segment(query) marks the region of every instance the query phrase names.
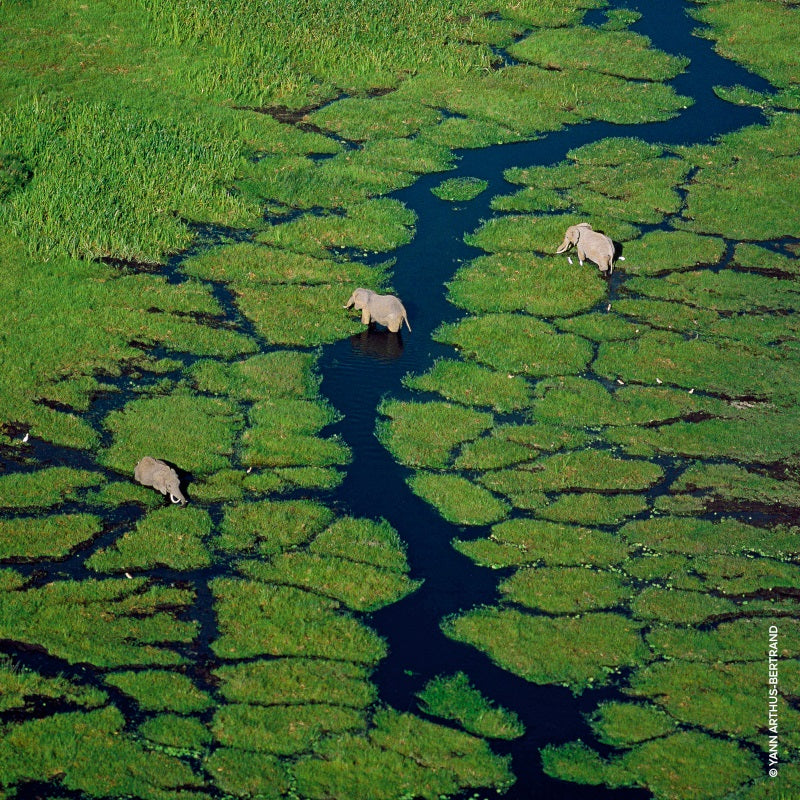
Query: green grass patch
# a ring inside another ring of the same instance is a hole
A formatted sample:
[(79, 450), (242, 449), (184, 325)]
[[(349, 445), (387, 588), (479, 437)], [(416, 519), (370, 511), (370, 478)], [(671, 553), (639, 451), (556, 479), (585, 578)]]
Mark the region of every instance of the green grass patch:
[(336, 599), (349, 608), (359, 611), (371, 611), (396, 602), (419, 587), (419, 582), (410, 580), (402, 573), (332, 556), (301, 552), (290, 552), (274, 555), (267, 561), (247, 561), (239, 565), (239, 570), (248, 577), (273, 584), (300, 587), (312, 592)]
[(378, 438), (397, 460), (409, 466), (436, 468), (446, 467), (452, 460), (455, 448), (466, 441), (474, 440), (492, 426), (492, 415), (444, 402), (433, 402), (421, 403), (384, 400), (377, 411), (387, 419), (378, 421), (377, 432)]
[(192, 717), (186, 717), (173, 714), (160, 714), (143, 722), (139, 727), (141, 735), (158, 747), (174, 755), (195, 756), (202, 754), (211, 742), (211, 734), (204, 722)]
[(795, 257), (753, 244), (744, 242), (740, 242), (735, 245), (733, 264), (750, 270), (765, 271), (776, 271), (796, 275), (800, 272), (800, 265)]
[(103, 477), (96, 472), (65, 467), (47, 467), (30, 472), (11, 473), (0, 476), (0, 507), (10, 509), (50, 508), (81, 497), (84, 490), (96, 487), (103, 483)]
[[(701, 233), (717, 234), (739, 241), (761, 241), (797, 235), (791, 211), (799, 203), (798, 174), (800, 163), (796, 157), (800, 146), (800, 119), (797, 114), (784, 113), (771, 116), (768, 126), (752, 126), (721, 137), (710, 152), (708, 146), (693, 146), (681, 152), (682, 156), (695, 162), (699, 167), (692, 180), (682, 220), (672, 223), (677, 227)], [(764, 173), (772, 177), (767, 187), (763, 180)]]
[(676, 721), (660, 709), (652, 705), (609, 701), (602, 703), (592, 714), (589, 719), (592, 728), (601, 742), (617, 747), (631, 746), (654, 738), (661, 737), (674, 732), (676, 727)]
[(518, 738), (524, 734), (525, 728), (515, 713), (504, 708), (496, 706), (471, 684), (467, 675), (461, 671), (449, 676), (439, 676), (427, 682), (424, 688), (417, 694), (422, 710), (427, 714), (455, 721), (469, 733), (488, 738), (513, 739)]
[(414, 493), (435, 507), (447, 521), (460, 525), (485, 525), (495, 523), (507, 516), (510, 510), (507, 503), (495, 497), (492, 493), (461, 476), (450, 474), (440, 474), (428, 472), (419, 472), (408, 479), (408, 483)]
[(144, 579), (118, 580), (53, 581), (43, 586), (10, 591), (0, 595), (0, 637), (11, 641), (45, 648), (48, 653), (71, 663), (89, 663), (101, 668), (134, 665), (173, 665), (185, 660), (172, 646), (193, 641), (197, 630), (196, 622), (179, 620), (176, 616), (193, 601), (193, 591), (150, 585)]
[(623, 494), (605, 495), (592, 492), (565, 493), (537, 512), (539, 516), (558, 522), (568, 522), (591, 525), (608, 525), (621, 523), (628, 517), (639, 514), (648, 508), (647, 499), (639, 494)]
[(758, 553), (779, 558), (793, 556), (798, 549), (791, 530), (781, 526), (767, 528), (750, 525), (731, 518), (717, 521), (679, 517), (655, 517), (647, 520), (633, 521), (620, 528), (620, 535), (632, 544), (646, 547), (654, 552), (699, 555), (722, 552), (732, 554), (745, 552)]
[(179, 390), (169, 395), (131, 401), (122, 410), (110, 412), (103, 423), (113, 436), (113, 443), (100, 457), (100, 462), (132, 477), (135, 465), (143, 455), (150, 455), (172, 463), (189, 472), (209, 473), (229, 466), (235, 437), (242, 424), (242, 419), (238, 406), (227, 399), (199, 396), (184, 390)]
[(365, 667), (354, 663), (316, 659), (291, 658), (277, 658), (222, 666), (214, 670), (214, 676), (220, 680), (220, 692), (231, 702), (259, 705), (283, 705), (328, 703), (337, 706), (364, 708), (372, 704), (376, 698), (376, 688), (369, 680), (369, 670)]
[(53, 515), (45, 518), (23, 517), (8, 519), (0, 519), (0, 560), (35, 560), (45, 558), (62, 558), (97, 535), (102, 529), (102, 523), (99, 517), (88, 513)]
[(214, 704), (208, 693), (199, 689), (188, 676), (177, 672), (162, 670), (143, 670), (112, 673), (105, 677), (106, 683), (115, 686), (128, 695), (134, 698), (141, 709), (153, 712), (170, 711), (182, 714), (204, 711)]
[[(763, 658), (762, 633), (770, 624), (764, 616), (723, 622), (708, 629), (661, 627), (650, 632), (646, 638), (655, 651), (666, 658), (710, 664), (733, 662), (760, 662)], [(778, 622), (783, 633), (778, 642), (778, 657), (782, 659), (797, 658), (800, 652), (797, 635), (799, 624), (797, 620), (784, 618)]]
[[(577, 695), (593, 685), (601, 685), (609, 681), (612, 674), (622, 667), (638, 665), (646, 656), (637, 623), (617, 614), (598, 612), (572, 617), (549, 617), (524, 614), (515, 609), (486, 607), (446, 619), (442, 624), (443, 632), (450, 638), (471, 645), (484, 652), (500, 667), (537, 684), (557, 684), (569, 687)], [(536, 643), (548, 642), (544, 650)], [(558, 659), (551, 657), (554, 652), (560, 653)]]
[(248, 552), (255, 550), (264, 556), (307, 542), (333, 521), (333, 512), (323, 505), (305, 500), (276, 501), (272, 500), (262, 500), (254, 502), (229, 506), (226, 510), (221, 524), (217, 547), (226, 552)]
[(672, 79), (686, 68), (689, 58), (671, 56), (652, 47), (649, 38), (629, 31), (616, 31), (602, 30), (585, 26), (538, 30), (508, 49), (515, 58), (549, 69), (576, 69), (603, 72), (635, 80), (662, 81)]
[(744, 348), (740, 343), (708, 340), (701, 338), (687, 339), (675, 333), (661, 331), (645, 333), (633, 341), (601, 343), (598, 357), (594, 363), (594, 370), (606, 377), (653, 386), (659, 382), (689, 389), (700, 389), (732, 397), (775, 397), (792, 396), (797, 393), (797, 379), (792, 365), (764, 348)]
[(104, 691), (91, 686), (83, 686), (64, 677), (46, 677), (19, 666), (6, 656), (0, 659), (0, 711), (4, 712), (13, 709), (23, 710), (29, 707), (40, 698), (48, 698), (86, 708), (95, 708), (106, 705), (108, 697)]
[(181, 508), (169, 507), (152, 511), (137, 523), (135, 530), (126, 532), (111, 546), (97, 550), (86, 562), (87, 568), (101, 572), (120, 572), (128, 570), (144, 570), (159, 566), (164, 566), (178, 571), (198, 569), (210, 565), (211, 555), (207, 546), (212, 526), (211, 519), (206, 511), (198, 508)]
[(315, 554), (341, 558), (399, 572), (408, 572), (408, 566), (404, 544), (395, 529), (385, 520), (375, 521), (363, 518), (342, 517), (337, 519), (327, 528), (316, 536), (309, 546), (309, 550)]
[(577, 374), (585, 370), (592, 358), (592, 348), (589, 342), (571, 334), (558, 333), (551, 325), (529, 316), (520, 314), (488, 314), (478, 317), (468, 317), (456, 323), (442, 325), (433, 334), (437, 341), (456, 347), (467, 357), (500, 371), (538, 377), (556, 374)]
[(713, 266), (719, 263), (725, 254), (725, 243), (720, 238), (700, 235), (685, 231), (657, 231), (646, 232), (642, 237), (627, 244), (625, 248), (625, 272), (637, 275), (657, 275), (667, 272), (693, 269), (699, 266)]
[(577, 567), (537, 567), (518, 570), (513, 576), (500, 583), (498, 588), (506, 600), (531, 608), (554, 614), (563, 614), (611, 608), (622, 604), (632, 596), (632, 590), (619, 575), (611, 572)]
[[(136, 796), (153, 800), (182, 791), (200, 789), (202, 782), (189, 766), (177, 758), (149, 751), (124, 731), (125, 719), (115, 707), (86, 712), (69, 712), (21, 722), (6, 730), (0, 744), (0, 784), (12, 791), (15, 786), (41, 780), (43, 776), (59, 775), (59, 788), (95, 797), (120, 796)], [(114, 769), (97, 768), (103, 764), (113, 765)]]
[(211, 582), (220, 636), (211, 644), (215, 654), (222, 659), (239, 659), (262, 655), (310, 657), (320, 657), (373, 665), (385, 656), (386, 646), (382, 639), (362, 623), (340, 610), (338, 602), (292, 587), (269, 585), (252, 581), (218, 578)]
[(733, 464), (700, 464), (691, 464), (672, 484), (671, 491), (703, 491), (725, 500), (744, 501), (768, 505), (776, 504), (796, 507), (800, 506), (800, 490), (795, 480), (779, 480), (754, 472)]
[(526, 488), (539, 491), (563, 491), (573, 489), (598, 490), (617, 490), (628, 491), (645, 489), (657, 482), (664, 473), (658, 465), (641, 459), (624, 459), (618, 458), (603, 450), (587, 449), (542, 457), (535, 464), (510, 471), (526, 481)]
[(634, 618), (655, 623), (688, 624), (696, 624), (705, 622), (719, 616), (736, 613), (737, 605), (729, 599), (713, 596), (703, 591), (687, 591), (651, 587), (641, 592), (630, 605)]
[(406, 376), (403, 381), (404, 385), (413, 390), (435, 392), (447, 399), (469, 406), (484, 406), (501, 413), (522, 409), (531, 404), (531, 386), (520, 376), (502, 374), (476, 364), (447, 359), (436, 361), (434, 365), (426, 374)]
[(488, 181), (479, 178), (469, 177), (460, 177), (445, 180), (430, 190), (437, 197), (443, 200), (454, 202), (467, 202), (473, 199), (482, 193), (488, 186)]
[(298, 789), (303, 796), (315, 800), (330, 798), (368, 797), (372, 800), (391, 800), (405, 794), (432, 800), (471, 787), (495, 788), (502, 793), (513, 781), (507, 757), (494, 755), (484, 740), (463, 732), (386, 708), (375, 715), (375, 725), (365, 738), (352, 736), (327, 739), (316, 746), (314, 754), (298, 760), (294, 769)]
[(285, 797), (289, 787), (289, 781), (286, 769), (279, 758), (262, 752), (236, 748), (216, 747), (205, 761), (205, 766), (210, 778), (220, 791), (237, 796), (255, 796), (272, 800)]
[(529, 252), (510, 252), (478, 257), (459, 269), (448, 286), (448, 299), (454, 304), (476, 314), (520, 311), (541, 317), (565, 316), (590, 309), (606, 295), (607, 288), (599, 273), (586, 274), (581, 270), (569, 268), (559, 261), (536, 258)]
[[(210, 249), (181, 262), (181, 272), (205, 280), (228, 283), (242, 289), (265, 284), (328, 285), (341, 283), (366, 284), (372, 285), (381, 278), (383, 271), (382, 267), (369, 267), (356, 261), (327, 257), (320, 257), (250, 242), (239, 242)], [(253, 357), (268, 363), (272, 352)]]
[(334, 734), (363, 729), (366, 724), (362, 713), (354, 709), (322, 703), (317, 703), (310, 705), (277, 705), (268, 707), (240, 704), (232, 704), (220, 707), (215, 713), (212, 728), (216, 740), (226, 747), (233, 747), (288, 756), (308, 750), (319, 739)]
[(346, 213), (306, 214), (293, 221), (276, 224), (258, 234), (257, 241), (266, 244), (298, 252), (318, 255), (335, 248), (353, 248), (374, 253), (390, 251), (412, 240), (417, 215), (399, 201), (388, 198), (380, 198), (348, 206)]
[(527, 518), (515, 518), (494, 525), (490, 536), (484, 539), (468, 540), (454, 539), (454, 547), (480, 565), (496, 568), (540, 564), (552, 566), (608, 566), (621, 564), (629, 555), (632, 549), (617, 537), (604, 531)]

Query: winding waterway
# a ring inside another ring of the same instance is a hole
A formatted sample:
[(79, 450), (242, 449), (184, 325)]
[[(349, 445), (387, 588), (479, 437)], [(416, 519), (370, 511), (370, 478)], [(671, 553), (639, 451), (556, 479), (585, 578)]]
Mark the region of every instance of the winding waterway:
[[(389, 642), (390, 652), (375, 674), (382, 700), (401, 710), (415, 708), (415, 694), (433, 676), (462, 669), (486, 696), (516, 712), (527, 726), (526, 736), (507, 746), (518, 781), (506, 796), (512, 800), (565, 798), (565, 784), (542, 773), (538, 750), (545, 745), (592, 735), (582, 716), (614, 690), (590, 692), (577, 699), (565, 688), (535, 685), (497, 668), (479, 651), (446, 638), (438, 627), (443, 617), (496, 599), (496, 586), (503, 573), (478, 567), (451, 547), (451, 539), (484, 536), (487, 530), (451, 525), (409, 489), (404, 480), (411, 472), (397, 464), (374, 436), (378, 405), (384, 396), (409, 397), (401, 382), (404, 374), (426, 372), (437, 358), (454, 357), (454, 350), (430, 339), (437, 326), (463, 315), (446, 301), (446, 284), (461, 264), (482, 254), (462, 239), (495, 213), (488, 206), (493, 195), (510, 191), (502, 175), (507, 168), (558, 163), (573, 148), (611, 136), (630, 136), (666, 144), (697, 144), (764, 119), (759, 110), (720, 101), (711, 87), (740, 84), (762, 91), (768, 83), (714, 53), (711, 42), (691, 34), (695, 26), (681, 0), (656, 3), (640, 1), (617, 4), (641, 12), (642, 18), (631, 28), (650, 37), (655, 47), (692, 59), (687, 71), (671, 82), (677, 92), (694, 98), (694, 104), (673, 120), (645, 125), (616, 125), (598, 122), (570, 127), (536, 141), (460, 152), (454, 175), (483, 178), (490, 185), (475, 201), (453, 205), (437, 199), (429, 190), (443, 179), (441, 175), (424, 176), (415, 185), (392, 195), (414, 210), (419, 218), (414, 241), (396, 252), (393, 287), (408, 309), (413, 332), (396, 337), (377, 330), (325, 347), (319, 364), (323, 393), (345, 418), (328, 432), (339, 434), (353, 450), (353, 458), (335, 501), (354, 515), (388, 519), (406, 543), (413, 577), (425, 580), (418, 592), (372, 615), (371, 623)], [(569, 798), (633, 798), (650, 796), (647, 792), (570, 785), (567, 790)], [(606, 301), (613, 300), (623, 273), (615, 273)]]

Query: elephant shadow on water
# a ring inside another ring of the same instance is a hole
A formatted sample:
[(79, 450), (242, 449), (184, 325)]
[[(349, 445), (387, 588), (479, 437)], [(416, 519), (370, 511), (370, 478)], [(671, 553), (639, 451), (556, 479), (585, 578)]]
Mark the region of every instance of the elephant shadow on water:
[(360, 333), (351, 336), (349, 340), (352, 348), (366, 356), (381, 360), (390, 361), (398, 359), (402, 354), (404, 349), (402, 335), (398, 333), (392, 333), (387, 330), (379, 330), (375, 328), (374, 324), (370, 324), (368, 328)]

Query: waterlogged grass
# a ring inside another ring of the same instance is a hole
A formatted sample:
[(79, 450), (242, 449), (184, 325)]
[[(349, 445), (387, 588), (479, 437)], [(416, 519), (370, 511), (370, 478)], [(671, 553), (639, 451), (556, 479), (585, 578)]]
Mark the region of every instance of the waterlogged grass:
[(459, 672), (449, 676), (439, 676), (429, 681), (417, 695), (422, 709), (429, 715), (456, 721), (469, 733), (490, 738), (511, 739), (518, 738), (524, 734), (525, 728), (515, 713), (504, 708), (495, 706), (474, 687), (465, 673)]
[[(39, 780), (44, 776), (59, 775), (59, 785), (64, 789), (98, 797), (129, 795), (155, 800), (181, 790), (201, 788), (202, 783), (189, 766), (177, 758), (149, 751), (125, 732), (125, 719), (117, 709), (111, 707), (87, 712), (69, 712), (38, 719), (30, 719), (13, 726), (5, 733), (0, 744), (0, 780), (8, 787)], [(97, 769), (100, 764), (113, 764), (115, 769)]]
[(623, 522), (627, 517), (638, 515), (648, 508), (647, 500), (639, 494), (623, 494), (605, 495), (593, 492), (564, 493), (547, 506), (538, 510), (538, 515), (547, 519), (556, 521), (573, 522), (584, 524), (607, 525)]
[(0, 507), (7, 509), (49, 508), (80, 497), (83, 491), (100, 485), (103, 479), (100, 474), (89, 470), (82, 470), (65, 467), (48, 467), (30, 472), (10, 473), (0, 477)]
[(286, 769), (278, 758), (261, 752), (234, 748), (216, 747), (205, 762), (205, 766), (213, 783), (223, 792), (239, 796), (257, 796), (276, 800), (284, 796), (289, 787), (289, 780)]
[(273, 246), (319, 256), (329, 250), (355, 248), (371, 252), (387, 252), (410, 242), (413, 236), (416, 214), (399, 201), (388, 198), (380, 198), (369, 201), (349, 205), (345, 213), (305, 214), (296, 220), (275, 225), (258, 234), (258, 241)]
[(331, 510), (320, 504), (304, 500), (280, 501), (265, 500), (228, 507), (220, 527), (220, 534), (216, 543), (218, 548), (224, 551), (249, 553), (254, 550), (264, 555), (280, 552), (284, 548), (300, 545), (309, 541), (333, 521), (334, 515)]
[(143, 737), (160, 749), (173, 755), (198, 757), (204, 753), (211, 740), (211, 735), (205, 723), (193, 717), (186, 717), (173, 714), (159, 714), (144, 721), (139, 727), (139, 731)]
[(229, 704), (219, 709), (215, 714), (212, 729), (216, 740), (228, 747), (235, 747), (286, 756), (308, 750), (316, 741), (330, 735), (363, 729), (365, 724), (362, 714), (354, 709), (325, 704), (280, 706), (276, 705), (267, 707), (241, 704)]
[(796, 481), (791, 480), (783, 481), (731, 464), (697, 464), (689, 467), (678, 477), (671, 487), (671, 491), (703, 491), (714, 497), (770, 505), (775, 504), (795, 507), (800, 505), (800, 493)]

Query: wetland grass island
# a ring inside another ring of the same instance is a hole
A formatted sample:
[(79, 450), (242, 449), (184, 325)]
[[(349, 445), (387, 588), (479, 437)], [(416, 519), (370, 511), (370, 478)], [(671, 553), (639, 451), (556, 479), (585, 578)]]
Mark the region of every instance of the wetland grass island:
[[(800, 104), (800, 6), (793, 0), (471, 0), (288, 2), (196, 0), (7, 0), (0, 13), (0, 798), (393, 800), (506, 797), (510, 800), (769, 800), (800, 796)], [(400, 297), (414, 329), (392, 333), (343, 308), (356, 287)], [(586, 222), (615, 243), (613, 274), (558, 250), (568, 227)], [(185, 506), (133, 478), (145, 455), (174, 470)]]

